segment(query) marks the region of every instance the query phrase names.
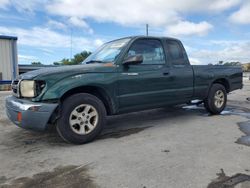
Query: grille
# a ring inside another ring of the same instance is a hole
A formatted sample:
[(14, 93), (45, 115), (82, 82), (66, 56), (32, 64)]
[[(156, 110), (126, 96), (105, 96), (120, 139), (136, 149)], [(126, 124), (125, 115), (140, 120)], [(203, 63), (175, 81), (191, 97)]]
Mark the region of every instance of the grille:
[(17, 97), (21, 96), (19, 94), (19, 86), (20, 80), (13, 80), (11, 86), (13, 95)]

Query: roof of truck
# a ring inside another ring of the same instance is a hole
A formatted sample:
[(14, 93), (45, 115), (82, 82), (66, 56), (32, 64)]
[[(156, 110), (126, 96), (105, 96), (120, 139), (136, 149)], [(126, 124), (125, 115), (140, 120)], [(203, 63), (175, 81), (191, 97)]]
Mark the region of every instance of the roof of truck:
[(108, 42), (108, 43), (111, 42), (118, 40), (127, 39), (132, 39), (143, 38), (158, 39), (163, 39), (174, 40), (178, 40), (178, 41), (180, 40), (175, 38), (169, 37), (155, 36), (150, 36), (140, 35), (136, 35), (134, 36), (130, 36), (116, 39)]
[(132, 36), (129, 38), (151, 38), (162, 39), (166, 39), (179, 40), (179, 39), (174, 38), (170, 37), (158, 36), (151, 36), (139, 35), (135, 35), (137, 36)]

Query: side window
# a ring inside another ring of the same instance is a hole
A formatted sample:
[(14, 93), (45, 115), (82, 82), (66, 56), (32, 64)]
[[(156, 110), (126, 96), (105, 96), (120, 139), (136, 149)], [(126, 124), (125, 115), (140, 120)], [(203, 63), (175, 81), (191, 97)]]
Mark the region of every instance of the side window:
[(138, 39), (140, 40), (136, 40), (131, 46), (128, 52), (127, 57), (135, 55), (142, 55), (143, 57), (143, 63), (141, 64), (164, 64), (165, 62), (165, 60), (163, 48), (161, 43), (159, 40), (151, 39)]
[(166, 42), (169, 56), (170, 56), (172, 63), (172, 64), (177, 65), (185, 65), (186, 63), (185, 59), (184, 61), (184, 56), (182, 48), (178, 42), (173, 40), (167, 40)]

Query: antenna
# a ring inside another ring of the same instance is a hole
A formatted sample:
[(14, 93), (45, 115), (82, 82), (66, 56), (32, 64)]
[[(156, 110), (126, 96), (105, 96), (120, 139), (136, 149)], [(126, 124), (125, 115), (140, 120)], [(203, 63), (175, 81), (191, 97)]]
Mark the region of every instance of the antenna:
[(148, 36), (148, 30), (149, 26), (150, 25), (146, 24), (146, 36)]

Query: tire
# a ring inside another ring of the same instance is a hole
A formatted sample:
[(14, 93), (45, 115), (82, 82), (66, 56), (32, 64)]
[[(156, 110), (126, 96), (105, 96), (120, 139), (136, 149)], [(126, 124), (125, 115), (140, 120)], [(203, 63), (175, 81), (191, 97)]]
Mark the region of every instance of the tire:
[(95, 139), (99, 134), (102, 130), (106, 123), (106, 110), (104, 105), (100, 99), (90, 94), (84, 93), (76, 94), (69, 97), (63, 102), (61, 110), (60, 117), (57, 122), (57, 131), (60, 136), (66, 141), (75, 144), (83, 144), (91, 141)]
[(204, 102), (204, 106), (209, 113), (216, 115), (216, 114), (220, 114), (224, 109), (226, 105), (227, 101), (227, 94), (226, 90), (224, 86), (220, 84), (213, 84), (210, 89), (207, 97)]

